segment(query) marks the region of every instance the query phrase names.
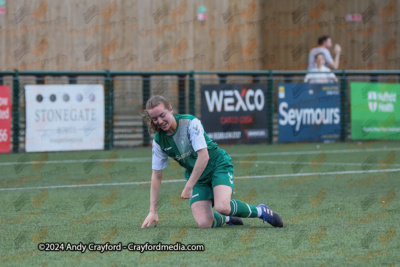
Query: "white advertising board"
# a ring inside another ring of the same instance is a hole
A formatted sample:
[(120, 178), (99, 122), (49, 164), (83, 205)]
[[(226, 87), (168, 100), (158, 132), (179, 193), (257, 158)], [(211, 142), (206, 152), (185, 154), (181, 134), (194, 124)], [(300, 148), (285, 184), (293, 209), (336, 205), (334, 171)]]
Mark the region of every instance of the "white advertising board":
[(99, 150), (104, 149), (104, 96), (103, 85), (99, 84), (82, 84), (78, 85), (25, 85), (26, 114), (26, 130), (25, 151), (30, 152), (55, 151), (88, 150)]

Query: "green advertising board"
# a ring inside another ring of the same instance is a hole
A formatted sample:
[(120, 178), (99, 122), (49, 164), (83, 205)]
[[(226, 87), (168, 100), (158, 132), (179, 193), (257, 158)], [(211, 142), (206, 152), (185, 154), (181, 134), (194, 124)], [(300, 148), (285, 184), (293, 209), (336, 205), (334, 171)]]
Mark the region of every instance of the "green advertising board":
[(351, 90), (351, 138), (357, 140), (380, 139), (400, 139), (400, 84), (354, 82), (350, 84)]

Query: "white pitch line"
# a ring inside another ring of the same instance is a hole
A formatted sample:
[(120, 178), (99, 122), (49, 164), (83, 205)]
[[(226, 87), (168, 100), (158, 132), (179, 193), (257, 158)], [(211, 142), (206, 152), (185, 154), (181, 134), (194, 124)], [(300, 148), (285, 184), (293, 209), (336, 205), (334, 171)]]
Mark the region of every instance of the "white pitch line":
[[(321, 176), (328, 175), (351, 174), (373, 173), (390, 172), (400, 172), (400, 168), (398, 169), (377, 170), (359, 171), (347, 171), (329, 172), (309, 173), (287, 174), (266, 175), (254, 176), (243, 176), (235, 177), (235, 179), (251, 179), (266, 178), (289, 177), (298, 176), (296, 177), (303, 176), (319, 175)], [(118, 183), (96, 184), (74, 185), (45, 186), (39, 187), (31, 187), (9, 188), (0, 188), (0, 191), (28, 190), (43, 189), (71, 188), (87, 187), (104, 186), (112, 186), (131, 185), (150, 184), (152, 181), (148, 181), (144, 182), (140, 182)], [(185, 182), (185, 179), (177, 179), (175, 180), (167, 180), (161, 182), (166, 183)]]
[(100, 162), (98, 163), (107, 162), (143, 162), (151, 160), (151, 156), (146, 158), (127, 158), (107, 159), (93, 159), (73, 160), (63, 160), (43, 161), (34, 161), (14, 162), (2, 162), (1, 161), (0, 166), (17, 165), (46, 164), (71, 163), (92, 163)]
[[(321, 150), (309, 151), (305, 151), (277, 152), (270, 152), (262, 153), (256, 152), (254, 153), (258, 156), (276, 156), (293, 155), (314, 154), (321, 154), (319, 153), (323, 152), (326, 154), (330, 154), (351, 153), (357, 153), (361, 152), (363, 153), (368, 152), (389, 151), (387, 152), (394, 151), (399, 151), (400, 149), (400, 148), (378, 148), (376, 149), (357, 149), (351, 150), (353, 149), (339, 150), (330, 150), (326, 151), (322, 149)], [(251, 153), (247, 153), (245, 154), (228, 154), (232, 157), (236, 157), (245, 155), (249, 155)]]
[(400, 169), (389, 169), (385, 170), (378, 170), (358, 171), (347, 171), (329, 172), (311, 173), (307, 173), (287, 174), (267, 175), (253, 176), (249, 176), (235, 177), (238, 179), (247, 179), (268, 178), (285, 177), (302, 176), (321, 175), (321, 176), (328, 175), (350, 174), (356, 174), (371, 173), (392, 172), (400, 172)]
[[(235, 163), (265, 163), (272, 164), (291, 165), (299, 164), (304, 165), (308, 165), (312, 163), (310, 161), (306, 162), (292, 162), (272, 161), (244, 161), (240, 160), (238, 161), (232, 161)], [(321, 161), (321, 165), (333, 165), (337, 166), (338, 165), (357, 166), (372, 166), (372, 167), (376, 166), (387, 165), (396, 166), (400, 166), (400, 164), (381, 164), (361, 163), (352, 163), (332, 162), (326, 162), (322, 163)]]
[[(144, 162), (153, 159), (150, 157), (140, 158), (128, 158), (106, 159), (93, 159), (71, 160), (59, 160), (41, 161), (5, 162), (0, 162), (0, 166), (20, 165), (41, 164), (48, 164), (71, 163), (75, 163), (104, 162)], [(383, 151), (389, 152), (392, 151), (399, 151), (400, 148), (381, 148), (377, 149), (360, 149), (332, 150), (324, 151), (326, 150), (303, 151), (281, 152), (272, 152), (260, 153), (256, 152), (256, 156), (288, 156), (292, 155), (315, 154), (320, 154), (322, 151), (326, 154), (354, 153), (376, 152)], [(244, 153), (240, 154), (236, 153), (234, 154), (228, 154), (232, 157), (247, 156), (251, 153)]]
[[(112, 186), (131, 185), (149, 184), (152, 182), (150, 181), (146, 182), (137, 182), (117, 183), (97, 184), (72, 185), (68, 185), (50, 186), (35, 187), (17, 188), (0, 188), (0, 191), (11, 191), (16, 190), (35, 189), (49, 189), (68, 188), (73, 188), (86, 187), (105, 186)], [(180, 179), (176, 180), (172, 180), (162, 181), (162, 183), (171, 182), (178, 182), (187, 181), (184, 179)]]

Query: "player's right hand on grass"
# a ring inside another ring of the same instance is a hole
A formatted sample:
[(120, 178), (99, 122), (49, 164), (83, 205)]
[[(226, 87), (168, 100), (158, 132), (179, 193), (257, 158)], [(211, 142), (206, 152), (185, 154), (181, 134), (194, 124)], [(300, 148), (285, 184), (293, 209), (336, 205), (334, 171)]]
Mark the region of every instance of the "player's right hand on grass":
[(150, 211), (144, 222), (141, 227), (141, 228), (145, 228), (145, 227), (149, 228), (153, 222), (155, 223), (155, 227), (157, 227), (158, 223), (158, 217), (157, 212), (152, 212)]

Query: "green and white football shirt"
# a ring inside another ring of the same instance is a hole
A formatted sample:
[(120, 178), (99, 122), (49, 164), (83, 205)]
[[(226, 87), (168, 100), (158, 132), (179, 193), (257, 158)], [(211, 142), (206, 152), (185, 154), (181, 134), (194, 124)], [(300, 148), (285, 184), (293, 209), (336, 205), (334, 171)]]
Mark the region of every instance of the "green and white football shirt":
[(179, 114), (174, 116), (177, 122), (177, 126), (175, 132), (171, 135), (167, 135), (165, 131), (161, 131), (157, 132), (153, 140), (152, 157), (152, 169), (157, 170), (163, 170), (167, 165), (168, 161), (168, 157), (171, 157), (187, 170), (185, 176), (188, 180), (193, 169), (198, 156), (196, 152), (204, 148), (208, 148), (209, 158), (209, 162), (205, 170), (198, 180), (200, 180), (215, 169), (215, 159), (220, 160), (223, 150), (219, 149), (218, 145), (209, 138), (204, 129), (199, 119), (191, 115), (181, 115)]

